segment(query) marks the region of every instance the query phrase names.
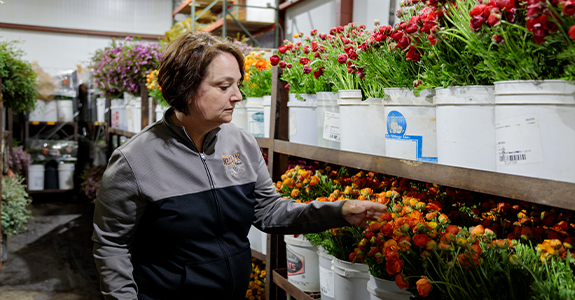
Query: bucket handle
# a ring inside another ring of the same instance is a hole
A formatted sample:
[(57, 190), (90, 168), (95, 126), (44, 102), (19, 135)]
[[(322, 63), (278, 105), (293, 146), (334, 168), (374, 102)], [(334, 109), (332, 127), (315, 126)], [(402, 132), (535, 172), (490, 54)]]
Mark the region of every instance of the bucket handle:
[(354, 270), (343, 270), (332, 265), (331, 270), (335, 273), (343, 277), (352, 278), (369, 279), (369, 273), (366, 273)]

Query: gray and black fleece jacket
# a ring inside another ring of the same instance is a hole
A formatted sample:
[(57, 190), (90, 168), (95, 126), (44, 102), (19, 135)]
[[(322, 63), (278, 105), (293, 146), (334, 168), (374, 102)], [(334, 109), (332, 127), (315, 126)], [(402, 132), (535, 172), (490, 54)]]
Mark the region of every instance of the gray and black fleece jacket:
[(169, 116), (174, 112), (170, 108), (161, 120), (149, 126), (114, 151), (103, 177), (95, 207), (93, 240), (95, 261), (100, 274), (102, 294), (108, 299), (244, 299), (251, 273), (251, 252), (247, 234), (252, 224), (264, 232), (278, 234), (290, 234), (322, 231), (326, 229), (350, 225), (341, 214), (343, 202), (303, 204), (283, 198), (276, 192), (255, 138), (232, 124), (224, 124), (208, 133), (203, 146), (204, 152), (200, 153), (183, 127), (175, 126)]

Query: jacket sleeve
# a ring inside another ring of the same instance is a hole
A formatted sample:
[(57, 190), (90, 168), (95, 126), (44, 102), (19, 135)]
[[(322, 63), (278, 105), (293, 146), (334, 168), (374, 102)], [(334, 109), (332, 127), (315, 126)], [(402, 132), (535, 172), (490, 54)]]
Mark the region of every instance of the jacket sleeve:
[(145, 209), (147, 201), (141, 197), (137, 183), (129, 164), (121, 151), (117, 149), (113, 154), (104, 173), (96, 202), (93, 222), (94, 230), (92, 238), (94, 245), (93, 253), (98, 271), (100, 275), (100, 284), (102, 293), (105, 299), (137, 299), (137, 286), (133, 277), (133, 267), (131, 261), (130, 248), (138, 222)]
[[(351, 225), (342, 217), (342, 207), (345, 201), (329, 202), (322, 202), (314, 201), (308, 204), (299, 203), (294, 200), (282, 198), (276, 191), (262, 155), (258, 155), (259, 159), (257, 163), (257, 179), (255, 189), (256, 204), (255, 207), (255, 216), (253, 225), (259, 229), (267, 233), (278, 234), (293, 234), (314, 233), (323, 231), (332, 228), (334, 228)], [(258, 146), (257, 151), (260, 151)]]

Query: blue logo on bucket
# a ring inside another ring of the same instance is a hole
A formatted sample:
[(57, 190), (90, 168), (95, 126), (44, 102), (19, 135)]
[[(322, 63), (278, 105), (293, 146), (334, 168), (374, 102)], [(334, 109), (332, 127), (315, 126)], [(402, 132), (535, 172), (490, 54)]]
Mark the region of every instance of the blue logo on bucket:
[(416, 142), (417, 151), (416, 158), (417, 161), (436, 163), (438, 162), (438, 157), (422, 157), (422, 136), (409, 135), (405, 135), (407, 127), (407, 121), (403, 115), (399, 112), (394, 110), (388, 114), (387, 119), (387, 130), (388, 134), (385, 135), (386, 139), (403, 140), (407, 140)]
[(257, 112), (252, 115), (252, 119), (257, 122), (263, 122), (264, 120), (264, 116), (263, 112)]
[(387, 117), (387, 131), (389, 135), (395, 136), (399, 138), (404, 135), (407, 127), (407, 123), (405, 117), (399, 112), (394, 110), (389, 113)]

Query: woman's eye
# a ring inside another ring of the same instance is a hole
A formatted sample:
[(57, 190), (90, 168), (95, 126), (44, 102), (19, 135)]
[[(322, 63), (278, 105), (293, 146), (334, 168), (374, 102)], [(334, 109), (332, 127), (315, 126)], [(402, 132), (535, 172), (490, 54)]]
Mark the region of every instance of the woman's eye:
[(220, 86), (220, 88), (222, 91), (226, 91), (230, 86)]

